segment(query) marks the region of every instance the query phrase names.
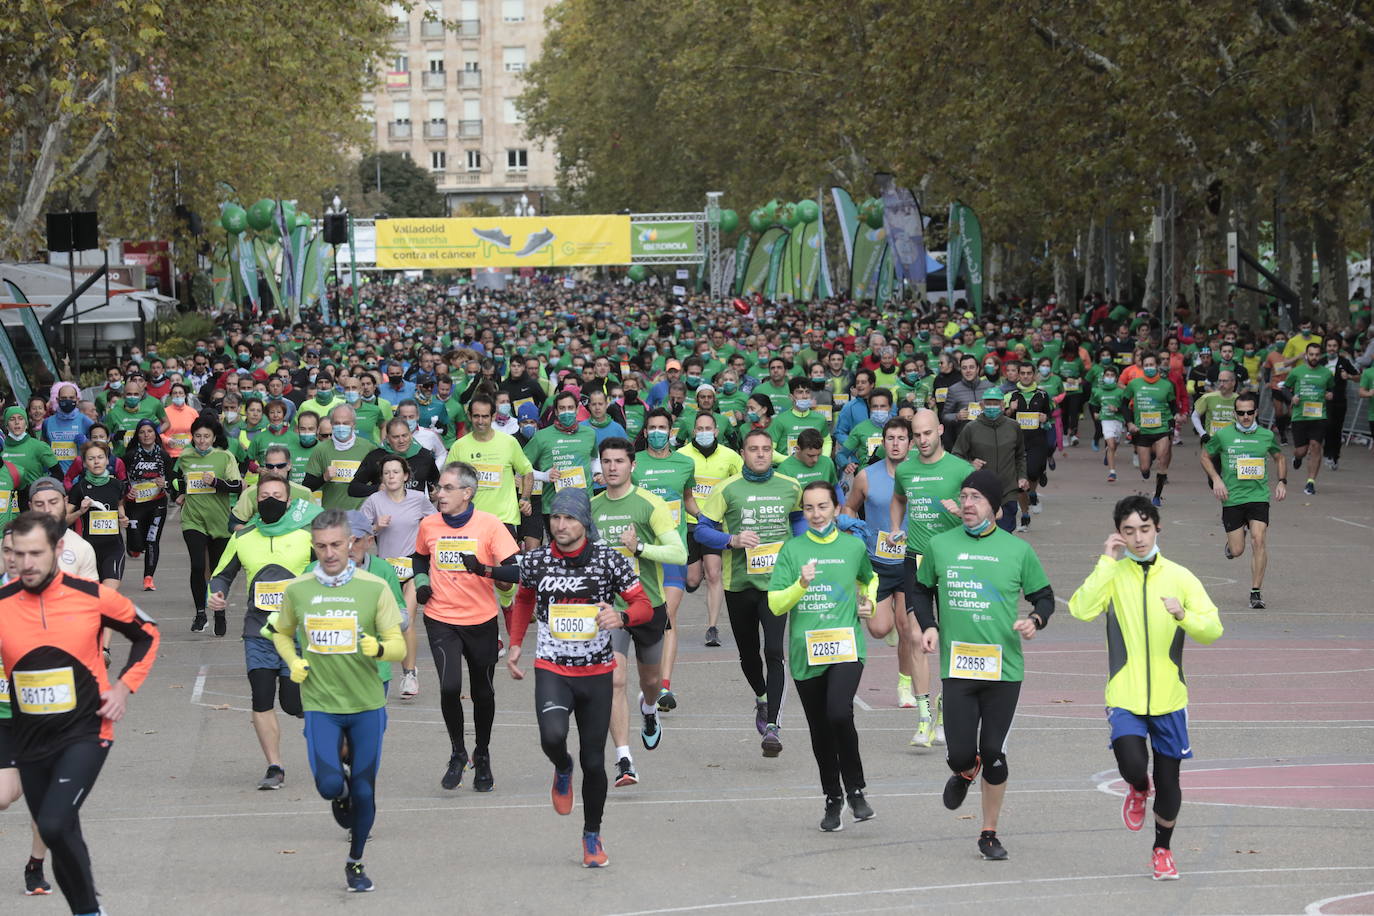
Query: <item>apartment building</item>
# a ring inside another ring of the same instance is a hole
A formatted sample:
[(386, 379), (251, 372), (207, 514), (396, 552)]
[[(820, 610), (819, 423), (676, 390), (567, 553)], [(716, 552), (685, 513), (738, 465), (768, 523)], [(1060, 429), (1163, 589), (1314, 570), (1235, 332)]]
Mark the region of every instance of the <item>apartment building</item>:
[(555, 187), (555, 154), (552, 148), (539, 149), (527, 139), (514, 102), (522, 90), (521, 75), (543, 46), (545, 10), (557, 0), (421, 0), (410, 10), (392, 5), (394, 58), (383, 66), (376, 90), (363, 100), (375, 123), (375, 149), (401, 152), (432, 173), (454, 216), (464, 203), (484, 200), (510, 210), (524, 197), (533, 212), (543, 212), (544, 197)]

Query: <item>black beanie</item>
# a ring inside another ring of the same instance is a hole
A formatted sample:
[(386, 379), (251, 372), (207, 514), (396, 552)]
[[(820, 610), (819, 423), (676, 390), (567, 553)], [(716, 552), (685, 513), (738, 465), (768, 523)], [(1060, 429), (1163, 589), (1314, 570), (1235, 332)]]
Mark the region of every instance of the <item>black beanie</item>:
[(960, 488), (974, 488), (984, 495), (993, 509), (995, 516), (1002, 504), (1003, 486), (997, 475), (990, 470), (983, 468), (973, 472), (965, 478)]

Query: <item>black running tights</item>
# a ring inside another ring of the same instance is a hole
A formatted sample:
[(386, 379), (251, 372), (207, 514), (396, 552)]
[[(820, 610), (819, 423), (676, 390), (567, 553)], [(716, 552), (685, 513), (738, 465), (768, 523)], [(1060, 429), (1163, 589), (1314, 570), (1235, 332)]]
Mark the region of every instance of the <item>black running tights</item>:
[[(726, 591), (725, 596), (728, 614), (741, 668), (755, 696), (766, 695), (768, 723), (779, 724), (780, 711), (786, 687), (785, 647), (786, 639), (786, 616), (774, 615), (768, 606), (768, 591), (747, 587), (737, 591)], [(760, 655), (760, 627), (763, 634), (762, 659)]]
[(858, 738), (854, 720), (853, 703), (864, 667), (863, 661), (828, 665), (819, 676), (793, 680), (809, 726), (812, 749), (817, 762), (823, 791), (827, 797), (840, 797), (842, 790), (849, 793), (863, 789), (865, 785)]
[(203, 532), (192, 529), (183, 529), (183, 537), (188, 549), (190, 564), (190, 586), (196, 611), (202, 613), (206, 610), (207, 600), (207, 581), (209, 572), (216, 566), (228, 542), (228, 538), (212, 537)]
[(19, 764), (21, 782), (27, 804), (40, 836), (51, 852), (54, 876), (73, 913), (92, 913), (99, 908), (92, 872), (90, 856), (80, 827), (79, 809), (89, 795), (109, 751), (110, 742), (101, 740), (84, 740), (67, 746), (49, 757)]
[[(1160, 820), (1175, 821), (1181, 808), (1180, 760), (1155, 753), (1153, 765), (1155, 796), (1153, 811)], [(1150, 786), (1147, 771), (1149, 759), (1145, 736), (1127, 735), (1118, 738), (1111, 744), (1122, 778), (1137, 790), (1144, 791)]]
[(572, 676), (535, 668), (535, 701), (542, 750), (558, 771), (567, 773), (574, 767), (567, 746), (571, 716), (575, 716), (579, 734), (579, 761), (582, 771), (582, 789), (585, 832), (599, 833), (608, 789), (608, 779), (605, 767), (605, 751), (611, 712), (611, 702), (614, 691), (612, 672), (585, 676)]

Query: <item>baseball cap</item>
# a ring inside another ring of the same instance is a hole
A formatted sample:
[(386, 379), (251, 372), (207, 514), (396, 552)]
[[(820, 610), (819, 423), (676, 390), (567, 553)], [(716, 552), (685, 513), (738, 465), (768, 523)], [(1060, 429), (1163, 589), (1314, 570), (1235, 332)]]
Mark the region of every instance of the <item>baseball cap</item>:
[(352, 537), (366, 537), (374, 534), (373, 528), (371, 523), (363, 512), (359, 510), (349, 510), (347, 514)]
[(668, 359), (665, 365), (665, 371), (676, 369), (681, 371), (682, 365), (680, 361), (676, 359)]

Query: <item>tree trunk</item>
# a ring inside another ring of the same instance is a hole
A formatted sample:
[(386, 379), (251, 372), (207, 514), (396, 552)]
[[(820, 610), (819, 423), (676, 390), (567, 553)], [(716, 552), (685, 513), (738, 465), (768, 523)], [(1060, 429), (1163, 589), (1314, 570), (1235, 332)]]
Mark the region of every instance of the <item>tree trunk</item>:
[(1105, 286), (1103, 274), (1103, 260), (1102, 229), (1095, 219), (1091, 222), (1087, 235), (1087, 246), (1083, 256), (1084, 284), (1085, 290), (1106, 296), (1110, 293)]
[(1005, 245), (995, 242), (989, 246), (987, 275), (985, 280), (984, 295), (990, 299), (995, 299), (1001, 288), (1003, 276), (1005, 256)]
[(1061, 307), (1075, 310), (1078, 296), (1070, 254), (1060, 251), (1053, 256), (1053, 289)]
[(1285, 217), (1287, 225), (1287, 241), (1285, 246), (1284, 271), (1280, 278), (1297, 294), (1298, 300), (1294, 323), (1312, 314), (1312, 241), (1310, 225), (1306, 218), (1289, 213)]
[(1199, 224), (1197, 269), (1205, 271), (1198, 276), (1200, 289), (1199, 316), (1204, 325), (1211, 326), (1224, 316), (1227, 308), (1228, 279), (1224, 274), (1216, 272), (1226, 268), (1227, 248), (1226, 239), (1230, 225), (1228, 200), (1229, 189), (1214, 181), (1209, 188), (1206, 206), (1202, 208)]
[(1329, 325), (1348, 321), (1349, 283), (1348, 262), (1343, 238), (1338, 225), (1331, 215), (1323, 211), (1315, 211), (1312, 218), (1313, 231), (1319, 270), (1319, 293), (1315, 316)]

